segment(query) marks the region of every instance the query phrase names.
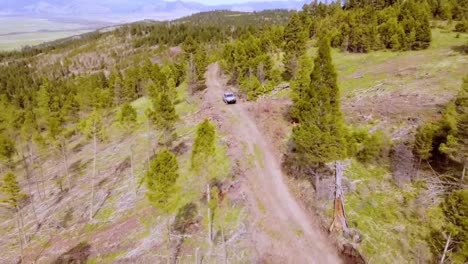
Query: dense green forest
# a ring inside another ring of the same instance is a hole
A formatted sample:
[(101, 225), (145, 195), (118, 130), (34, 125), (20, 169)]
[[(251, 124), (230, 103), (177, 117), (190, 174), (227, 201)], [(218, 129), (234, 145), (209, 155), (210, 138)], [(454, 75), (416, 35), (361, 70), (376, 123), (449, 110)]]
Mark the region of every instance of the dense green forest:
[[(218, 145), (218, 134), (212, 121), (206, 120), (196, 126), (189, 166), (180, 165), (179, 144), (181, 129), (177, 126), (183, 122), (180, 109), (191, 100), (180, 95), (187, 93), (189, 98), (206, 89), (206, 73), (208, 65), (218, 62), (231, 85), (239, 87), (239, 96), (250, 102), (268, 96), (279, 87), (289, 86), (291, 103), (286, 119), (293, 125), (283, 163), (284, 170), (293, 178), (309, 179), (317, 193), (333, 175), (350, 161), (353, 169), (364, 167), (366, 171), (391, 168), (397, 145), (406, 144), (416, 159), (413, 165), (419, 170), (433, 171), (437, 181), (443, 188), (434, 194), (439, 215), (437, 228), (432, 228), (432, 218), (428, 217), (431, 226), (430, 235), (415, 235), (430, 251), (424, 259), (436, 262), (466, 263), (468, 259), (468, 194), (466, 186), (468, 157), (468, 75), (464, 80), (459, 92), (442, 110), (440, 115), (419, 127), (413, 137), (395, 141), (383, 130), (347, 123), (342, 107), (336, 67), (342, 66), (332, 60), (332, 53), (356, 54), (377, 52), (402, 53), (428, 49), (432, 44), (432, 30), (442, 19), (448, 24), (447, 28), (465, 36), (468, 29), (468, 3), (463, 0), (448, 0), (366, 1), (355, 0), (328, 4), (315, 2), (304, 6), (301, 11), (272, 10), (253, 13), (223, 11), (207, 12), (168, 22), (144, 21), (120, 26), (114, 29), (89, 33), (76, 38), (61, 40), (12, 52), (0, 52), (0, 170), (4, 176), (0, 188), (3, 204), (20, 219), (22, 207), (35, 202), (19, 184), (20, 178), (30, 181), (35, 170), (43, 171), (39, 153), (46, 152), (42, 162), (52, 157), (65, 164), (65, 170), (54, 179), (62, 196), (74, 188), (68, 157), (79, 147), (71, 144), (77, 137), (92, 145), (91, 203), (87, 216), (91, 222), (95, 214), (94, 195), (99, 185), (93, 181), (99, 173), (98, 148), (118, 133), (105, 131), (117, 123), (119, 133), (130, 135), (138, 130), (155, 131), (157, 154), (151, 142), (144, 166), (144, 175), (135, 184), (135, 189), (145, 187), (147, 200), (165, 215), (176, 215), (173, 225), (167, 218), (166, 227), (185, 235), (190, 223), (195, 222), (198, 200), (206, 200), (207, 215), (210, 251), (217, 235), (212, 233), (213, 226), (223, 233), (221, 216), (228, 218), (227, 202), (222, 200), (221, 181), (227, 177), (224, 149)], [(354, 234), (367, 232), (357, 221), (348, 223), (335, 206), (333, 226), (341, 230), (337, 236), (359, 247)], [(184, 173), (199, 178), (193, 201), (180, 198), (183, 192), (177, 182), (185, 178)], [(343, 203), (341, 180), (335, 184), (335, 203)], [(134, 105), (148, 99), (148, 106), (143, 112)], [(365, 259), (371, 258), (372, 250), (363, 250), (362, 254)], [(133, 175), (134, 153), (132, 144), (130, 160)], [(416, 178), (412, 183), (418, 188), (425, 183)], [(27, 242), (20, 233), (21, 251)], [(314, 60), (309, 54), (314, 50)]]

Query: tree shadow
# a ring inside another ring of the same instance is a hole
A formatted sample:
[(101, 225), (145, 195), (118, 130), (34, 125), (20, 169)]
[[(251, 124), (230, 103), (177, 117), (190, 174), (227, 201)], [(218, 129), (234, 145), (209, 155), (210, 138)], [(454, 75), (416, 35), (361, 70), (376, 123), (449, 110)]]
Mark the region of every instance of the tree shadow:
[(59, 256), (53, 263), (54, 264), (72, 264), (70, 263), (82, 264), (86, 263), (90, 255), (90, 251), (91, 247), (87, 242), (82, 242), (77, 245), (68, 251)]
[(464, 55), (468, 54), (468, 44), (464, 44), (466, 45), (452, 46), (451, 48), (452, 50), (461, 54)]

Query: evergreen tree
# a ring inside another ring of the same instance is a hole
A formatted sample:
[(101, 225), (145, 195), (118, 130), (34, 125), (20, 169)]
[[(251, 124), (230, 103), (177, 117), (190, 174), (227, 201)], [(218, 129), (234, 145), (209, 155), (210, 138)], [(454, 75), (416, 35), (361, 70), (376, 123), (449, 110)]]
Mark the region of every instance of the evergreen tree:
[(152, 122), (161, 132), (159, 140), (162, 145), (168, 146), (172, 143), (176, 136), (174, 132), (174, 126), (178, 119), (178, 116), (176, 112), (172, 101), (166, 93), (161, 93), (157, 98), (153, 100), (153, 110), (148, 110), (147, 115)]
[(317, 56), (314, 61), (314, 67), (310, 78), (311, 82), (308, 88), (301, 97), (304, 102), (299, 102), (294, 105), (294, 116), (300, 124), (293, 129), (292, 137), (296, 152), (300, 159), (308, 163), (323, 163), (343, 159), (346, 155), (346, 146), (344, 138), (344, 123), (339, 103), (340, 99), (336, 73), (333, 65), (331, 59), (329, 43), (327, 39), (321, 39)]
[(433, 143), (434, 137), (437, 132), (440, 128), (438, 125), (430, 123), (419, 128), (415, 137), (415, 151), (419, 158), (423, 160), (428, 160), (432, 155), (433, 147)]
[(208, 61), (207, 54), (205, 48), (199, 46), (197, 50), (196, 49), (195, 58), (196, 70), (197, 80), (200, 84), (204, 84), (205, 80), (205, 75), (206, 69), (208, 65)]
[(157, 208), (163, 210), (164, 212), (168, 212), (172, 211), (174, 204), (171, 202), (174, 202), (172, 198), (174, 197), (178, 190), (176, 183), (179, 176), (177, 158), (173, 153), (166, 149), (158, 153), (151, 163), (150, 168), (146, 175), (145, 180), (147, 188), (147, 197), (152, 204)]
[(36, 97), (37, 102), (37, 106), (36, 111), (38, 118), (38, 124), (40, 128), (46, 129), (48, 126), (49, 122), (48, 122), (51, 117), (50, 108), (50, 104), (51, 98), (48, 90), (50, 89), (50, 83), (48, 80), (44, 80), (42, 85), (41, 85)]
[(198, 48), (197, 42), (196, 42), (192, 36), (190, 36), (184, 41), (182, 47), (187, 57), (187, 59), (189, 58), (190, 54), (195, 54)]
[(449, 256), (453, 263), (466, 263), (468, 260), (468, 190), (465, 189), (455, 191), (448, 196), (443, 204), (443, 210), (447, 220), (448, 224), (447, 228), (452, 238), (453, 243), (452, 244), (451, 252), (449, 252)]
[(447, 123), (446, 127), (450, 128), (446, 137), (446, 141), (440, 145), (439, 150), (446, 155), (452, 160), (462, 165), (463, 169), (461, 178), (463, 181), (468, 165), (468, 75), (464, 80), (462, 87), (453, 104), (449, 104), (448, 110), (445, 114), (445, 123)]
[(134, 67), (136, 68), (132, 68), (128, 69), (125, 73), (125, 76), (123, 84), (124, 89), (123, 90), (123, 94), (126, 102), (130, 102), (138, 98), (139, 94), (140, 92), (141, 94), (141, 84), (140, 73), (139, 68)]
[(310, 99), (309, 93), (311, 82), (311, 73), (313, 69), (312, 62), (307, 55), (303, 55), (300, 60), (298, 73), (291, 83), (292, 95), (293, 105), (290, 110), (290, 114), (293, 120), (297, 122), (301, 114), (301, 111), (307, 107), (311, 98)]
[(243, 92), (247, 94), (247, 98), (250, 100), (254, 100), (260, 95), (263, 93), (263, 87), (261, 83), (257, 77), (253, 74), (250, 74), (249, 76), (241, 80), (240, 85)]
[(289, 22), (286, 26), (284, 30), (284, 51), (285, 53), (284, 58), (285, 72), (288, 78), (291, 78), (295, 76), (298, 66), (300, 56), (305, 52), (308, 35), (302, 22), (300, 14), (296, 13), (291, 17)]
[(9, 137), (2, 133), (0, 133), (0, 161), (10, 162), (12, 158), (16, 151), (15, 146), (15, 144)]
[(114, 69), (111, 73), (109, 77), (109, 86), (112, 92), (111, 93), (112, 96), (115, 104), (118, 105), (125, 101), (125, 96), (123, 78), (121, 73), (118, 69)]
[(23, 250), (22, 227), (22, 220), (20, 216), (20, 212), (21, 202), (27, 199), (27, 195), (22, 192), (19, 184), (16, 177), (13, 173), (9, 172), (4, 176), (0, 185), (0, 192), (3, 193), (3, 199), (0, 200), (0, 204), (4, 205), (9, 209), (11, 209), (15, 211), (17, 219), (18, 231), (18, 239), (20, 244), (21, 254), (21, 262), (23, 259)]
[(431, 33), (429, 21), (430, 18), (429, 9), (426, 2), (421, 3), (417, 3), (416, 0), (407, 0), (409, 1), (404, 1), (400, 9), (399, 19), (402, 26), (406, 35), (406, 41), (408, 49), (424, 49), (428, 47), (430, 43), (431, 39)]
[(2, 182), (0, 185), (0, 190), (4, 195), (4, 199), (0, 202), (5, 205), (9, 208), (15, 210), (19, 208), (20, 206), (21, 201), (22, 201), (27, 198), (27, 195), (22, 192), (19, 184), (16, 177), (13, 173), (9, 172), (3, 177)]
[(137, 118), (137, 113), (135, 109), (131, 104), (127, 102), (121, 108), (121, 110), (118, 116), (118, 120), (120, 123), (121, 124), (127, 126), (131, 126), (136, 122)]
[(177, 113), (176, 112), (172, 101), (166, 93), (161, 93), (153, 102), (153, 111), (149, 111), (148, 114), (154, 125), (158, 128), (164, 130), (168, 129), (172, 129), (178, 119)]
[(193, 147), (191, 159), (191, 165), (193, 169), (200, 169), (205, 167), (212, 159), (211, 158), (215, 151), (216, 130), (214, 125), (206, 118), (202, 123), (198, 125), (197, 130), (195, 141)]

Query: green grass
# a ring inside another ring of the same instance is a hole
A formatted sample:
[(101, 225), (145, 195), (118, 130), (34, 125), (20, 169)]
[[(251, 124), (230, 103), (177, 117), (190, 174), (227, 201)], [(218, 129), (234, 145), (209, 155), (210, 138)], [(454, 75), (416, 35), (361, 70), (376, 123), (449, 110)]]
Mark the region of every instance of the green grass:
[(115, 211), (114, 207), (112, 202), (111, 204), (104, 207), (100, 209), (100, 210), (96, 216), (95, 217), (96, 220), (103, 222), (107, 221), (111, 218)]
[[(465, 45), (468, 40), (468, 34), (459, 34), (458, 38), (456, 37), (458, 33), (448, 32), (435, 28), (432, 32), (432, 41), (430, 46), (427, 50), (394, 52), (386, 50), (375, 51), (361, 54), (342, 52), (336, 49), (332, 50), (332, 59), (338, 74), (338, 83), (343, 96), (353, 96), (358, 92), (363, 92), (380, 84), (386, 92), (399, 89), (419, 91), (433, 93), (433, 92), (456, 91), (459, 89), (461, 80), (466, 73), (466, 67), (467, 61), (466, 57), (453, 50), (457, 46)], [(318, 49), (313, 47), (308, 50), (309, 56), (314, 57)], [(410, 70), (410, 72), (402, 76), (398, 74), (403, 70)], [(428, 80), (424, 86), (421, 86), (421, 79)]]
[(362, 243), (358, 246), (360, 250), (369, 261), (381, 263), (416, 263), (421, 254), (426, 257), (430, 257), (430, 246), (426, 240), (430, 235), (431, 231), (439, 228), (443, 222), (443, 214), (438, 206), (424, 207), (416, 202), (424, 187), (421, 183), (409, 184), (403, 188), (395, 186), (387, 169), (379, 167), (366, 167), (354, 161), (347, 171), (347, 177), (356, 183), (356, 191), (345, 195), (345, 206), (350, 227), (358, 229), (362, 236)]
[(118, 257), (122, 256), (127, 252), (125, 251), (115, 251), (117, 252), (106, 253), (92, 258), (87, 260), (86, 264), (100, 264), (113, 263)]
[(152, 104), (151, 100), (147, 97), (142, 97), (132, 102), (132, 106), (134, 107), (137, 112), (137, 123), (140, 124), (146, 124), (147, 120), (147, 117), (146, 112), (148, 109), (152, 109)]

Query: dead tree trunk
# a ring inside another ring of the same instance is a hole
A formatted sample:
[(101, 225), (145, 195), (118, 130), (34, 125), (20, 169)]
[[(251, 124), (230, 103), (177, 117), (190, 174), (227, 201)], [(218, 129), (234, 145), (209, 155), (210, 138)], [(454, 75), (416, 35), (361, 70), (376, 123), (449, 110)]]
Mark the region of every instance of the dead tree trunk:
[(210, 202), (211, 198), (210, 189), (210, 184), (207, 184), (207, 199), (208, 211), (207, 215), (208, 217), (208, 242), (211, 249), (212, 246), (212, 225)]
[(60, 144), (61, 146), (61, 150), (64, 162), (65, 171), (66, 173), (66, 178), (67, 184), (69, 191), (71, 188), (70, 178), (69, 169), (68, 160), (66, 144), (64, 139), (62, 139)]
[(228, 264), (228, 258), (227, 247), (224, 234), (224, 230), (225, 229), (221, 228), (221, 235), (223, 246), (223, 262), (224, 264)]
[(449, 234), (449, 235), (446, 242), (444, 249), (443, 254), (440, 261), (440, 264), (443, 264), (445, 260), (446, 254), (448, 250), (449, 244), (450, 246), (451, 238), (451, 234)]
[(97, 144), (96, 125), (94, 121), (93, 128), (94, 132), (93, 139), (93, 169), (91, 183), (91, 191), (90, 210), (90, 220), (94, 219), (93, 218), (93, 214), (94, 208), (93, 209), (94, 197), (94, 181), (96, 174), (96, 164), (97, 148)]
[(23, 243), (22, 234), (22, 227), (20, 222), (19, 209), (17, 205), (15, 209), (16, 211), (17, 224), (18, 232), (18, 238), (20, 246), (20, 262), (18, 263), (23, 263), (24, 253)]
[(147, 122), (147, 135), (148, 145), (150, 149), (146, 152), (146, 159), (148, 172), (150, 169), (150, 152), (152, 151), (154, 156), (154, 151), (151, 138), (150, 135), (150, 121), (148, 117)]
[(198, 256), (199, 248), (196, 248), (195, 253), (195, 264), (199, 264)]
[(462, 173), (461, 180), (462, 184), (464, 181), (464, 179), (466, 171), (467, 164), (468, 163), (464, 162)]
[(30, 167), (24, 154), (25, 153), (22, 153), (22, 157), (25, 169), (26, 174), (26, 178), (28, 187), (29, 197), (31, 204), (31, 206), (36, 222), (38, 222), (38, 218), (35, 207), (34, 196), (32, 190), (33, 189), (31, 185), (31, 174)]
[(134, 167), (133, 150), (131, 145), (130, 150), (130, 163), (131, 176), (133, 181), (135, 194), (135, 200), (137, 199), (138, 189), (138, 183), (134, 173)]
[(39, 164), (39, 166), (41, 179), (40, 179), (41, 181), (42, 195), (44, 198), (46, 197), (45, 184), (43, 165), (40, 161)]
[[(34, 171), (35, 165), (35, 161), (33, 150), (33, 145), (31, 140), (28, 145), (29, 151), (29, 165), (30, 163)], [(35, 176), (35, 183), (38, 195), (38, 197), (42, 200), (44, 196), (41, 194), (39, 186), (39, 181)]]
[(27, 245), (28, 239), (27, 241), (26, 235), (24, 231), (24, 218), (22, 213), (22, 209), (19, 207), (17, 207), (17, 211), (19, 216), (19, 221), (21, 234), (25, 245), (26, 243)]
[(336, 230), (340, 232), (342, 231), (346, 234), (348, 231), (348, 226), (345, 214), (344, 203), (343, 193), (342, 188), (342, 181), (344, 166), (340, 161), (335, 161), (335, 188), (334, 211), (334, 219), (330, 227), (329, 232)]
[(170, 234), (170, 219), (168, 219), (166, 224), (167, 232), (167, 242), (166, 249), (167, 253), (166, 262), (168, 264), (170, 264), (170, 243), (171, 239)]

